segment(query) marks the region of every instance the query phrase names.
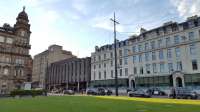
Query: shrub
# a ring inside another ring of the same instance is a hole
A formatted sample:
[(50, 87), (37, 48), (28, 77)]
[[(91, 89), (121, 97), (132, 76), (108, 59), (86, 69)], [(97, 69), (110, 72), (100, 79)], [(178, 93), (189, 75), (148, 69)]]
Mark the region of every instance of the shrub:
[(13, 97), (18, 96), (16, 95), (21, 96), (30, 96), (34, 97), (39, 95), (43, 95), (47, 92), (44, 90), (13, 90), (15, 91), (11, 91), (10, 95)]

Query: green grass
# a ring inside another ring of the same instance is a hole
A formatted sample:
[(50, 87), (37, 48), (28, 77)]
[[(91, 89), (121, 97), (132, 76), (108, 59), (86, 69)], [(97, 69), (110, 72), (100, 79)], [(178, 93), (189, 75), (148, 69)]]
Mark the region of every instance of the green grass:
[[(153, 99), (138, 98), (118, 97), (120, 98), (112, 97), (103, 97), (81, 96), (52, 96), (50, 97), (37, 97), (33, 98), (9, 99), (0, 99), (0, 112), (200, 112), (200, 102), (198, 101), (186, 100), (179, 100), (177, 101), (184, 102), (190, 102), (192, 103), (186, 104), (180, 104), (175, 100), (157, 99), (153, 98)], [(158, 102), (155, 101), (158, 100)]]

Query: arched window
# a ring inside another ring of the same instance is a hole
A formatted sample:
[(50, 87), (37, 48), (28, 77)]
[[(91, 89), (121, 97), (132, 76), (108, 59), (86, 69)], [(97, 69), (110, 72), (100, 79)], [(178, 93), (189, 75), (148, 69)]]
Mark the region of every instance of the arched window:
[(8, 75), (9, 71), (10, 70), (6, 67), (5, 66), (3, 73), (6, 75)]

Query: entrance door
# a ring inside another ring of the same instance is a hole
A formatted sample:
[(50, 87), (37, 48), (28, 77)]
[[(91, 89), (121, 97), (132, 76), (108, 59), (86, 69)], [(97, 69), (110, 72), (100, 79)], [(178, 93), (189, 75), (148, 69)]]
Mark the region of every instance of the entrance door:
[(132, 80), (131, 81), (132, 88), (135, 88), (135, 82), (136, 81)]
[(176, 80), (176, 87), (183, 87), (182, 83), (182, 79), (179, 77), (177, 77)]

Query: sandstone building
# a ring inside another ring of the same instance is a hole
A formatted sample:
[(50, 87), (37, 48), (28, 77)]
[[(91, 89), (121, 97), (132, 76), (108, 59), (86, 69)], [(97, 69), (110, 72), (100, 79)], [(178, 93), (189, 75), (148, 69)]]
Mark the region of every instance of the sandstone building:
[(50, 46), (49, 46), (48, 50), (45, 50), (45, 51), (34, 56), (33, 65), (33, 72), (32, 76), (33, 86), (41, 88), (45, 88), (46, 77), (47, 73), (47, 67), (50, 66), (51, 63), (66, 59), (70, 58), (75, 57), (70, 51), (63, 50), (62, 47), (63, 46), (56, 45), (52, 45)]
[(30, 54), (29, 56), (29, 51), (31, 48), (30, 43), (29, 45), (31, 31), (30, 30), (30, 26), (28, 16), (26, 12), (25, 11), (25, 7), (24, 7), (22, 12), (19, 13), (16, 19), (17, 20), (14, 26), (9, 26), (11, 25), (5, 23), (1, 28), (0, 26), (0, 94), (6, 94), (13, 90), (14, 89), (20, 89), (24, 83), (25, 82), (30, 81), (31, 71), (31, 59), (32, 61)]

